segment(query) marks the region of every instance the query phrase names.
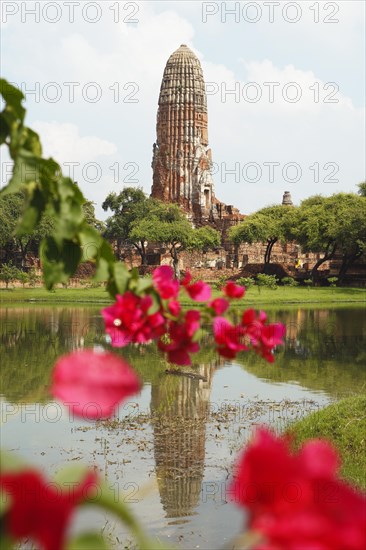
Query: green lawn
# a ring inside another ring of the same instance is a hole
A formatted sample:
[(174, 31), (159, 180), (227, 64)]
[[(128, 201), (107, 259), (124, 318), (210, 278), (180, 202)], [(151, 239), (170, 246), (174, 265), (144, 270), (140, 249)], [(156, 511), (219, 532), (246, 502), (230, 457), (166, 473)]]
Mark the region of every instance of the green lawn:
[(346, 480), (364, 489), (366, 488), (366, 395), (363, 395), (344, 399), (308, 416), (290, 427), (288, 432), (295, 437), (295, 441), (299, 446), (305, 439), (320, 438), (325, 438), (331, 441), (339, 451), (343, 462), (341, 473)]
[[(366, 290), (357, 288), (313, 288), (309, 289), (300, 287), (278, 287), (277, 291), (263, 288), (259, 294), (257, 288), (250, 288), (243, 300), (243, 306), (279, 305), (286, 304), (316, 305), (359, 304), (366, 304)], [(60, 303), (103, 304), (110, 302), (110, 298), (104, 288), (58, 288), (54, 291), (50, 292), (43, 288), (28, 288), (0, 289), (0, 303), (6, 306), (10, 303), (21, 302), (37, 303), (42, 302), (56, 305)], [(185, 294), (182, 298), (182, 303), (188, 307), (194, 303)], [(219, 291), (214, 291), (214, 297), (219, 295)]]

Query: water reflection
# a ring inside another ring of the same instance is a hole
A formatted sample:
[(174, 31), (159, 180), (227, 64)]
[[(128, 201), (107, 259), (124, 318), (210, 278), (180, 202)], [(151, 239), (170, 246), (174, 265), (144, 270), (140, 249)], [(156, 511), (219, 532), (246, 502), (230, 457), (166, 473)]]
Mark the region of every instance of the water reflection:
[(201, 365), (195, 371), (195, 378), (173, 375), (160, 378), (158, 382), (152, 385), (151, 398), (151, 410), (153, 418), (154, 440), (154, 453), (156, 465), (156, 473), (162, 505), (167, 518), (179, 518), (191, 515), (199, 500), (202, 484), (205, 460), (206, 423), (208, 418), (211, 386), (216, 363)]
[[(147, 386), (151, 385), (151, 399), (149, 405), (152, 419), (155, 471), (162, 507), (170, 524), (186, 521), (197, 512), (204, 478), (207, 447), (207, 425), (210, 415), (212, 381), (216, 371), (225, 364), (215, 353), (211, 335), (207, 335), (201, 344), (202, 348), (195, 358), (194, 369), (195, 377), (164, 374), (167, 365), (158, 353), (155, 346), (132, 346), (116, 352), (125, 356), (138, 372)], [(313, 310), (297, 309), (272, 311), (269, 318), (279, 320), (287, 325), (286, 346), (278, 350), (275, 365), (268, 365), (260, 357), (244, 355), (236, 360), (237, 370), (256, 380), (269, 381), (272, 385), (287, 384), (284, 395), (291, 395), (290, 384), (326, 393), (330, 396), (338, 397), (365, 390), (365, 353), (363, 344), (366, 333), (366, 310), (352, 309), (321, 309)], [(49, 398), (47, 389), (52, 366), (59, 356), (73, 349), (105, 343), (104, 326), (98, 309), (88, 308), (20, 307), (0, 310), (0, 333), (2, 365), (1, 392), (4, 400), (13, 403), (45, 403)]]
[(296, 382), (310, 389), (324, 391), (337, 398), (365, 391), (366, 387), (366, 353), (365, 349), (366, 327), (366, 308), (324, 309), (307, 310), (299, 309), (290, 311), (280, 310), (270, 316), (286, 324), (286, 344), (284, 348), (278, 348), (275, 365), (269, 365), (257, 357), (240, 357), (237, 361), (247, 370), (261, 378), (279, 383)]
[[(339, 309), (296, 309), (271, 311), (270, 318), (287, 324), (286, 346), (278, 349), (276, 365), (269, 365), (258, 357), (244, 354), (235, 361), (258, 377), (275, 382), (295, 382), (304, 387), (325, 391), (334, 396), (361, 392), (365, 387), (365, 375), (366, 355), (364, 343), (366, 335), (366, 308)], [(98, 308), (46, 307), (29, 307), (0, 309), (0, 338), (2, 363), (1, 392), (9, 401), (18, 402), (42, 401), (48, 398), (47, 389), (51, 369), (57, 357), (73, 349), (105, 343), (103, 324)], [(142, 377), (145, 383), (157, 381), (165, 367), (154, 345), (149, 347), (131, 347), (116, 351), (127, 358)], [(201, 351), (195, 358), (195, 366), (205, 368), (217, 361), (211, 336), (207, 335), (201, 344)], [(196, 383), (190, 380), (187, 389), (179, 390), (195, 401)], [(154, 408), (159, 401), (159, 395), (154, 401)]]

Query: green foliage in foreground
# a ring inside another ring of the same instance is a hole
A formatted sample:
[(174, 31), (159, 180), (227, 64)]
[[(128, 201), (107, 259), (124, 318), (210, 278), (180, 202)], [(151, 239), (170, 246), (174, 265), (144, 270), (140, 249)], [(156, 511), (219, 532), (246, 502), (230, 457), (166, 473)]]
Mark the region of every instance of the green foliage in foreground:
[(292, 425), (288, 431), (295, 439), (296, 444), (299, 445), (307, 439), (318, 438), (325, 438), (331, 441), (338, 449), (342, 458), (342, 476), (351, 483), (366, 489), (366, 395), (362, 395), (344, 399), (308, 416), (304, 419)]

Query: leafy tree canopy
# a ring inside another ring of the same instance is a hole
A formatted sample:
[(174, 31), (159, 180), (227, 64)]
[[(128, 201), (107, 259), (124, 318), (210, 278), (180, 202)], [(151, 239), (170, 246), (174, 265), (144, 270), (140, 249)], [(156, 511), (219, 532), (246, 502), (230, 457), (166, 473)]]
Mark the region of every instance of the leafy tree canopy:
[(365, 197), (366, 197), (366, 181), (358, 184), (358, 189), (359, 187), (358, 193), (360, 196)]
[(161, 244), (169, 248), (176, 274), (178, 276), (178, 265), (180, 252), (184, 250), (200, 250), (205, 251), (220, 246), (220, 234), (211, 227), (202, 227), (198, 229), (194, 229), (189, 221), (177, 205), (167, 205), (160, 203), (159, 211), (157, 211), (148, 218), (137, 220), (133, 223), (131, 234), (131, 238), (135, 240), (146, 241)]
[(341, 269), (343, 277), (348, 267), (365, 251), (366, 241), (366, 202), (363, 197), (353, 193), (338, 193), (329, 197), (315, 196), (303, 201), (297, 211), (293, 231), (293, 236), (305, 252), (311, 252), (324, 254), (313, 267), (313, 276), (321, 264), (334, 257), (336, 252), (342, 254), (343, 262)]
[(267, 246), (264, 260), (265, 264), (269, 263), (273, 245), (278, 241), (285, 242), (291, 235), (291, 231), (296, 210), (293, 206), (273, 205), (262, 209), (248, 216), (238, 225), (230, 229), (229, 236), (230, 240), (237, 245), (244, 242), (251, 244), (255, 242), (262, 242), (267, 243)]

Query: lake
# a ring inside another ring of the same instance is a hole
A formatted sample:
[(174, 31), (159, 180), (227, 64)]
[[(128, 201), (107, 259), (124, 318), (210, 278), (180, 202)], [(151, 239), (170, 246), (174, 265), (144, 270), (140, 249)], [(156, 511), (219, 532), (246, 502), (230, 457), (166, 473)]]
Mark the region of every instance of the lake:
[[(233, 464), (238, 453), (250, 436), (253, 426), (265, 423), (278, 430), (337, 399), (365, 391), (365, 365), (366, 309), (357, 307), (328, 309), (284, 308), (270, 311), (269, 318), (287, 324), (286, 346), (276, 351), (276, 363), (271, 365), (255, 355), (244, 354), (231, 364), (216, 355), (210, 333), (204, 336), (192, 370), (196, 377), (165, 374), (167, 365), (154, 346), (134, 346), (118, 351), (135, 367), (144, 383), (140, 396), (122, 404), (113, 419), (96, 423), (76, 418), (49, 397), (47, 387), (54, 362), (61, 355), (74, 349), (99, 345), (107, 347), (99, 308), (90, 307), (23, 306), (0, 308), (2, 369), (1, 386), (2, 447), (15, 452), (28, 461), (46, 470), (51, 477), (64, 464), (84, 463), (96, 468), (107, 480), (117, 499), (124, 499), (152, 534), (171, 545), (187, 548), (222, 548), (241, 528), (245, 519), (242, 512), (229, 502), (228, 488)], [(78, 532), (90, 525), (100, 530), (118, 547), (129, 538), (123, 527), (101, 511), (84, 509), (77, 516), (71, 530)]]

